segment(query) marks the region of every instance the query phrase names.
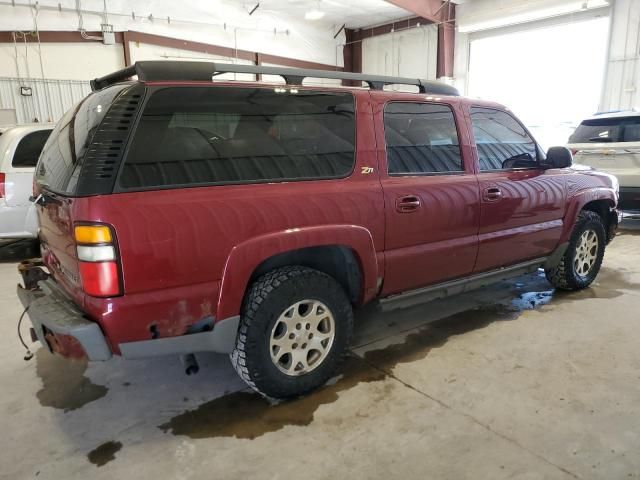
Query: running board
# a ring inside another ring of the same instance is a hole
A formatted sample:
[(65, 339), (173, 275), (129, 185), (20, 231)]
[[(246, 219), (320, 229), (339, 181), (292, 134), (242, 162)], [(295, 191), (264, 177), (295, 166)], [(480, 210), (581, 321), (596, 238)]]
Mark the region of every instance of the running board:
[(472, 290), (486, 286), (511, 278), (521, 275), (534, 272), (547, 263), (549, 257), (542, 257), (530, 261), (467, 277), (430, 286), (393, 295), (379, 300), (380, 308), (385, 311), (408, 307)]

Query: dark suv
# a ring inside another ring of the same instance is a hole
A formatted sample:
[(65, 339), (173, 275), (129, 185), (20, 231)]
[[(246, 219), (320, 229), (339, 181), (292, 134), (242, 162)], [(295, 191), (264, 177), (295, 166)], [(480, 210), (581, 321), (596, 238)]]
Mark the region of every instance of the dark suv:
[[(241, 377), (253, 388), (270, 397), (293, 397), (322, 385), (335, 371), (352, 335), (353, 310), (377, 298), (383, 306), (402, 305), (455, 293), (543, 267), (554, 287), (570, 290), (588, 287), (599, 271), (606, 245), (617, 227), (617, 185), (613, 177), (596, 171), (571, 169), (571, 152), (559, 146), (545, 154), (519, 120), (502, 105), (459, 97), (454, 88), (436, 82), (343, 73), (192, 62), (143, 62), (92, 82), (94, 92), (63, 116), (45, 146), (36, 169), (35, 195), (39, 213), (42, 261), (21, 264), (24, 286), (17, 291), (33, 323), (32, 334), (48, 349), (65, 356), (107, 361), (112, 355), (134, 358), (181, 354), (192, 372), (197, 368), (193, 352), (227, 352)], [(257, 82), (213, 82), (223, 72), (281, 75), (287, 83), (276, 85)], [(302, 87), (304, 77), (327, 77), (365, 84), (369, 87)], [(388, 84), (411, 84), (419, 93), (384, 91)]]

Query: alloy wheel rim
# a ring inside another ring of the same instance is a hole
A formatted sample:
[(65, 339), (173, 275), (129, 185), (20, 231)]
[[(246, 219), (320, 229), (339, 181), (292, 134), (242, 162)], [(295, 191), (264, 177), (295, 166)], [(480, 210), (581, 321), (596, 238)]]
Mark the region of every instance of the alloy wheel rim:
[(295, 303), (284, 310), (275, 323), (271, 332), (269, 348), (272, 362), (282, 372), (290, 376), (299, 376), (309, 373), (321, 365), (327, 356), (335, 338), (335, 322), (333, 314), (325, 304), (317, 300), (306, 299)]
[(578, 242), (574, 259), (574, 269), (577, 274), (582, 277), (586, 277), (592, 270), (597, 258), (598, 253), (599, 241), (596, 232), (592, 230), (587, 230), (582, 233)]

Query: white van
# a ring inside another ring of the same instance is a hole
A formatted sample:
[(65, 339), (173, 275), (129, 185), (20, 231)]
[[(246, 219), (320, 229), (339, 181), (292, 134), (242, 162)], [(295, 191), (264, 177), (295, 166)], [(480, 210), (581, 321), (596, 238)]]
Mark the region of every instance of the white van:
[(19, 238), (37, 238), (37, 221), (34, 204), (29, 200), (32, 193), (33, 174), (39, 155), (54, 126), (53, 124), (30, 124), (18, 126), (0, 126), (0, 239)]

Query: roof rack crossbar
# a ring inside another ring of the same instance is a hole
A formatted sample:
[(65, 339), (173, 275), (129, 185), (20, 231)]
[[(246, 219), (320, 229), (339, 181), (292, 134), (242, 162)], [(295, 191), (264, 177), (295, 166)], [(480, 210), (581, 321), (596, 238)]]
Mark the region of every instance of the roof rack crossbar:
[(94, 91), (124, 80), (136, 75), (140, 81), (211, 81), (213, 77), (227, 73), (262, 75), (272, 75), (282, 77), (288, 85), (301, 85), (305, 78), (320, 78), (358, 82), (364, 82), (373, 90), (381, 90), (387, 85), (410, 85), (417, 86), (420, 93), (457, 96), (459, 92), (456, 88), (441, 82), (410, 78), (363, 74), (348, 72), (251, 65), (228, 64), (209, 62), (185, 61), (140, 61), (129, 67), (91, 81), (91, 87)]

